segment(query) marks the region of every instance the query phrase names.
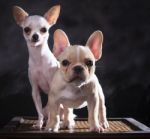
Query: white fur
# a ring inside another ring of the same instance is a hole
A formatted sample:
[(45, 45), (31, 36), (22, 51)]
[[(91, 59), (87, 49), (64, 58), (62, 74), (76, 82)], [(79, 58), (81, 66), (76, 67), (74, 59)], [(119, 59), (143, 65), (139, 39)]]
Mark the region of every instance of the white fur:
[[(23, 34), (26, 40), (28, 45), (31, 47), (31, 45), (36, 46), (41, 45), (39, 44), (44, 44), (45, 42), (43, 41), (46, 41), (46, 44), (49, 36), (49, 33), (48, 32), (43, 35), (44, 34), (41, 34), (39, 29), (43, 27), (46, 27), (48, 29), (52, 26), (50, 25), (49, 25), (45, 18), (37, 15), (34, 15), (32, 16), (27, 17), (23, 23), (21, 25), (22, 28), (29, 27), (32, 29), (33, 29), (30, 34), (31, 35), (26, 35), (23, 31)], [(34, 33), (38, 34), (39, 37), (39, 41), (36, 43), (32, 43), (31, 41), (33, 34), (36, 34)]]
[[(59, 64), (57, 60), (50, 50), (47, 42), (49, 37), (49, 30), (53, 23), (55, 23), (59, 15), (60, 10), (60, 6), (55, 6), (50, 9), (45, 15), (44, 17), (36, 15), (30, 16), (21, 8), (17, 6), (14, 6), (13, 13), (15, 19), (18, 25), (22, 27), (23, 31), (23, 34), (26, 41), (28, 47), (29, 57), (29, 63), (28, 61), (29, 66), (28, 70), (29, 78), (32, 88), (32, 95), (33, 99), (38, 115), (38, 120), (36, 124), (37, 125), (33, 125), (38, 128), (42, 128), (44, 116), (48, 118), (47, 105), (44, 110), (42, 107), (42, 103), (40, 93), (41, 89), (44, 93), (48, 94), (49, 91), (51, 87), (51, 84), (54, 73), (55, 73), (59, 66)], [(38, 41), (34, 42), (32, 38), (34, 34), (37, 34), (39, 38), (38, 37)], [(30, 28), (30, 32), (28, 33), (24, 31), (26, 27)], [(46, 28), (46, 32), (41, 32), (41, 28), (44, 28), (42, 27)]]
[[(97, 31), (92, 34), (87, 42), (87, 46), (83, 46), (77, 45), (67, 47), (70, 43), (66, 34), (61, 30), (59, 29), (54, 32), (54, 53), (56, 53), (61, 63), (53, 78), (53, 84), (51, 84), (51, 89), (48, 98), (49, 109), (51, 112), (47, 123), (46, 128), (57, 132), (60, 127), (59, 107), (62, 103), (64, 107), (64, 112), (66, 116), (63, 122), (63, 127), (74, 128), (74, 120), (72, 114), (72, 108), (80, 108), (87, 105), (88, 107), (88, 120), (91, 131), (95, 131), (100, 132), (109, 127), (109, 125), (106, 116), (105, 100), (103, 92), (99, 82), (94, 72), (95, 70), (95, 61), (101, 58), (102, 50), (102, 44), (103, 36), (101, 32)], [(64, 64), (64, 60), (67, 61), (67, 64)]]
[[(25, 39), (26, 39), (29, 53), (29, 69), (28, 67), (29, 74), (29, 78), (32, 88), (32, 94), (33, 100), (35, 104), (36, 110), (37, 110), (39, 119), (35, 127), (41, 128), (43, 124), (44, 114), (44, 112), (42, 108), (42, 103), (40, 95), (40, 89), (44, 91), (47, 95), (48, 91), (49, 93), (51, 81), (55, 72), (57, 69), (59, 65), (58, 62), (54, 56), (51, 52), (47, 43), (49, 34), (48, 32), (44, 34), (45, 35), (40, 34), (39, 30), (41, 27), (45, 26), (49, 28), (48, 24), (44, 18), (39, 16), (33, 16), (29, 17), (28, 17), (23, 24), (25, 26), (31, 26), (32, 30), (31, 35), (29, 36), (24, 33)], [(33, 33), (35, 33), (39, 34), (39, 41), (36, 43), (32, 43), (31, 39)]]
[[(99, 100), (96, 105), (97, 105), (97, 107), (95, 111), (93, 108), (88, 108), (89, 114), (89, 119), (90, 129), (93, 131), (97, 131), (99, 132), (105, 130), (102, 128), (106, 128), (108, 127), (108, 123), (106, 118), (106, 114), (104, 97), (102, 89), (100, 85), (96, 76), (94, 75), (90, 78), (89, 82), (88, 82), (84, 84), (79, 87), (73, 84), (67, 83), (63, 83), (66, 82), (62, 79), (64, 78), (56, 78), (59, 77), (57, 76), (62, 77), (61, 73), (58, 68), (58, 70), (53, 79), (54, 79), (53, 82), (52, 86), (51, 91), (49, 94), (49, 99), (50, 111), (52, 112), (50, 116), (51, 122), (48, 123), (46, 128), (51, 129), (55, 130), (53, 131), (58, 131), (59, 127), (59, 117), (55, 118), (54, 118), (56, 114), (58, 117), (58, 113), (57, 113), (59, 105), (62, 104), (66, 108), (82, 108), (88, 105), (89, 107), (93, 107), (94, 104), (92, 103), (95, 101), (95, 97)], [(84, 85), (86, 86), (91, 83), (94, 84), (92, 83), (96, 84), (96, 88), (92, 88), (97, 90), (98, 91), (94, 92), (91, 90), (86, 91), (82, 88)], [(68, 118), (65, 122), (65, 119), (63, 125), (73, 128), (74, 127), (73, 118), (68, 116)], [(100, 121), (93, 121), (93, 112), (96, 117), (96, 115), (98, 116), (99, 115)], [(100, 109), (100, 113), (99, 114), (99, 109)], [(56, 86), (55, 84), (57, 84), (57, 88)], [(100, 106), (99, 104), (100, 102)]]
[(42, 104), (40, 96), (40, 89), (42, 89), (46, 94), (49, 92), (50, 88), (51, 81), (55, 72), (56, 71), (58, 67), (58, 63), (57, 61), (51, 52), (48, 47), (48, 45), (46, 45), (40, 48), (33, 48), (33, 50), (30, 46), (27, 46), (31, 48), (29, 48), (29, 56), (30, 54), (29, 61), (29, 70), (28, 68), (29, 74), (29, 78), (31, 83), (32, 89), (32, 96), (39, 116), (39, 121), (36, 126), (41, 128), (41, 127), (43, 124), (43, 119), (44, 117), (42, 109)]

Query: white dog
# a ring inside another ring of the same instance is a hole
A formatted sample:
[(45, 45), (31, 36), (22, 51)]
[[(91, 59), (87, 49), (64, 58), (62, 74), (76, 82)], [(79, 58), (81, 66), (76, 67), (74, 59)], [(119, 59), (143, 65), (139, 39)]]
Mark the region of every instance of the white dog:
[(32, 88), (32, 95), (33, 99), (38, 115), (38, 122), (34, 126), (38, 128), (41, 128), (43, 124), (44, 114), (42, 107), (41, 97), (40, 94), (40, 90), (42, 90), (46, 93), (48, 93), (51, 87), (51, 83), (53, 76), (57, 69), (59, 65), (59, 64), (55, 57), (50, 50), (48, 45), (49, 31), (50, 27), (55, 24), (59, 15), (60, 11), (60, 6), (58, 5), (53, 7), (45, 13), (44, 17), (36, 15), (29, 16), (27, 12), (26, 12), (21, 8), (17, 6), (13, 6), (13, 14), (15, 19), (17, 23), (23, 30), (23, 34), (25, 39), (27, 43), (29, 54), (29, 69), (28, 67), (29, 78)]
[(72, 116), (72, 108), (77, 108), (85, 106), (85, 102), (87, 102), (88, 110), (88, 121), (90, 126), (90, 130), (93, 131), (100, 132), (109, 127), (108, 120), (107, 122), (106, 115), (105, 100), (102, 89), (97, 78), (95, 74), (95, 61), (101, 58), (102, 52), (102, 47), (103, 37), (102, 32), (96, 31), (91, 35), (86, 44), (86, 46), (77, 45), (71, 46), (67, 36), (62, 30), (56, 30), (54, 34), (54, 48), (53, 52), (60, 62), (60, 67), (55, 74), (53, 79), (50, 92), (48, 98), (50, 113), (49, 119), (47, 123), (46, 129), (51, 130), (57, 132), (60, 127), (59, 104), (63, 104), (67, 117), (63, 120), (63, 125), (70, 128), (74, 126), (74, 120)]

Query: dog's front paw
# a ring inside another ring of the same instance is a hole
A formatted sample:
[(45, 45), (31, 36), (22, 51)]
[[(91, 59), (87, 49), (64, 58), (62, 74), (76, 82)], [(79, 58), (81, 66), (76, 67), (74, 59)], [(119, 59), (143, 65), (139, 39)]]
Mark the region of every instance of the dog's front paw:
[(71, 121), (63, 121), (61, 125), (61, 128), (64, 128), (67, 129), (65, 128), (72, 129), (75, 127), (75, 121), (73, 120), (69, 120)]
[(105, 120), (101, 120), (100, 123), (101, 126), (105, 129), (109, 128), (109, 124), (106, 118)]
[(69, 130), (70, 129), (73, 129), (75, 126), (75, 121), (73, 120), (71, 120), (68, 125)]
[(48, 131), (52, 131), (52, 128), (53, 126), (51, 122), (48, 122), (45, 127), (45, 130)]
[(101, 133), (99, 132), (104, 132), (104, 128), (103, 127), (99, 125), (95, 125), (95, 126), (90, 127), (90, 131), (92, 132), (96, 132)]
[(60, 127), (59, 123), (53, 124), (55, 123), (48, 123), (45, 128), (45, 130), (49, 131), (58, 132), (58, 131)]
[(103, 121), (105, 122), (101, 122), (102, 127), (105, 129), (109, 128), (109, 124), (107, 120)]
[(42, 128), (43, 124), (43, 120), (38, 120), (33, 126), (33, 128), (40, 129)]

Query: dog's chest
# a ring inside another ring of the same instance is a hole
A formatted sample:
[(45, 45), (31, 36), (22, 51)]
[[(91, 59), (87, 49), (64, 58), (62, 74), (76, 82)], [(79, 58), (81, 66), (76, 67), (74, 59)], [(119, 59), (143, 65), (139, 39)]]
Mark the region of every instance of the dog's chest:
[(59, 92), (60, 93), (59, 98), (58, 100), (63, 104), (69, 107), (78, 108), (78, 107), (82, 107), (83, 104), (86, 100), (86, 96), (85, 92), (80, 89), (76, 87), (72, 87), (68, 86), (66, 88)]
[(42, 66), (37, 66), (33, 68), (30, 68), (29, 71), (30, 72), (29, 79), (30, 77), (32, 81), (32, 85), (33, 84), (37, 85), (40, 89), (46, 93), (48, 93), (50, 87), (49, 85), (52, 79), (52, 75), (54, 74), (53, 70), (55, 69), (49, 67), (48, 65), (46, 66), (44, 66), (40, 65)]

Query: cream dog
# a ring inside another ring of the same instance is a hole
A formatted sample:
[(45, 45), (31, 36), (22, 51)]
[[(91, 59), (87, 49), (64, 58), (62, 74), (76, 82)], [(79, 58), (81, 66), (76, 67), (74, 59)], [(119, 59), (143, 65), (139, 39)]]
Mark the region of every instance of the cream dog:
[(74, 128), (74, 120), (71, 114), (72, 112), (72, 108), (81, 108), (87, 104), (88, 108), (88, 121), (90, 126), (90, 130), (93, 131), (100, 132), (109, 127), (108, 120), (107, 122), (106, 115), (105, 100), (102, 89), (99, 83), (98, 79), (95, 74), (95, 62), (101, 58), (102, 52), (102, 47), (103, 37), (102, 32), (96, 31), (90, 36), (85, 46), (77, 45), (71, 46), (67, 36), (63, 31), (58, 29), (54, 34), (54, 46), (53, 50), (54, 54), (60, 62), (60, 67), (55, 74), (53, 79), (50, 92), (48, 98), (49, 107), (50, 111), (49, 119), (47, 123), (46, 129), (51, 130), (57, 132), (60, 127), (59, 105), (62, 104), (64, 105), (66, 117), (63, 122), (63, 126), (66, 126), (70, 128)]
[[(32, 88), (32, 95), (33, 99), (38, 115), (38, 122), (34, 126), (38, 128), (41, 128), (43, 124), (44, 114), (44, 112), (42, 108), (41, 96), (40, 95), (40, 90), (42, 90), (46, 93), (48, 93), (51, 87), (51, 83), (53, 76), (57, 69), (59, 65), (58, 61), (57, 60), (50, 50), (48, 44), (49, 30), (51, 26), (55, 24), (59, 15), (60, 11), (60, 6), (58, 6), (60, 5), (54, 6), (45, 13), (44, 17), (36, 15), (28, 16), (30, 15), (21, 8), (17, 6), (13, 6), (13, 14), (15, 19), (17, 23), (23, 30), (23, 34), (25, 39), (27, 43), (29, 54), (29, 66), (28, 70), (29, 78)], [(45, 116), (46, 114), (46, 107), (45, 109)]]

